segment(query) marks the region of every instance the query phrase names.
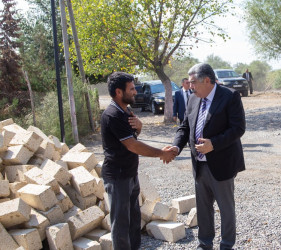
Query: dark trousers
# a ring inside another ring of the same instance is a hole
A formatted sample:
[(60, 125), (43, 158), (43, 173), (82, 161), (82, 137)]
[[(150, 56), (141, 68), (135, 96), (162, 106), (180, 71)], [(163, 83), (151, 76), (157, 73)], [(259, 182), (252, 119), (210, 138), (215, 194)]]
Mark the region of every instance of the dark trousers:
[(253, 86), (252, 81), (248, 81), (250, 89), (250, 94), (254, 93), (253, 92)]
[(235, 213), (234, 190), (234, 178), (229, 179), (224, 181), (218, 181), (214, 178), (209, 169), (207, 163), (203, 164), (201, 163), (198, 167), (199, 171), (195, 181), (195, 182), (197, 213), (198, 225), (199, 229), (198, 233), (199, 243), (198, 249), (213, 249), (213, 240), (215, 236), (214, 213), (214, 201), (216, 201), (218, 205), (220, 211), (221, 219), (221, 237), (220, 248), (221, 250), (232, 249), (235, 243), (236, 237), (236, 222)]
[(140, 192), (140, 188), (138, 178), (136, 175), (135, 177), (123, 179), (109, 180), (104, 179), (104, 186), (109, 198), (110, 211), (111, 227), (111, 234), (113, 245), (113, 250), (136, 250), (140, 248), (141, 240), (141, 217), (139, 204), (138, 200), (138, 196)]

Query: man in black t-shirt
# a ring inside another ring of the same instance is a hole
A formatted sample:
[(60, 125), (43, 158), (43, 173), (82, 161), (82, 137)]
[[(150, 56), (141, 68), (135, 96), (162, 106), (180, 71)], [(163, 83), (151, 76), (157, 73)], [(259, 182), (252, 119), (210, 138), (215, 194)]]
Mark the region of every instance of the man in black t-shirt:
[(134, 98), (137, 93), (135, 89), (133, 76), (123, 72), (115, 72), (108, 77), (108, 88), (112, 101), (102, 115), (101, 122), (101, 127), (102, 141), (105, 157), (102, 169), (102, 174), (104, 181), (105, 189), (109, 197), (112, 241), (114, 250), (134, 250), (140, 248), (141, 238), (140, 232), (141, 228), (141, 215), (138, 200), (138, 196), (140, 192), (138, 177), (138, 164), (139, 162), (138, 155), (153, 157), (160, 157), (160, 159), (167, 163), (175, 158), (175, 152), (158, 149), (138, 141), (137, 138), (141, 131), (142, 125), (141, 121), (128, 109), (127, 105), (134, 103)]

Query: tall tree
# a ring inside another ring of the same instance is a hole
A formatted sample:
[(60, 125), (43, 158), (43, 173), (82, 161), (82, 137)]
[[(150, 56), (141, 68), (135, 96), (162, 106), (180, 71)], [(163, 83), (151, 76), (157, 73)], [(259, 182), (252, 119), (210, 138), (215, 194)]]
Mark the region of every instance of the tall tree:
[(249, 70), (252, 74), (253, 78), (254, 78), (253, 85), (254, 90), (265, 90), (267, 86), (266, 85), (266, 79), (267, 75), (271, 68), (269, 64), (265, 62), (256, 60), (256, 61), (251, 62), (249, 66)]
[(20, 62), (20, 57), (17, 51), (21, 45), (18, 41), (20, 34), (19, 20), (16, 16), (15, 6), (16, 4), (14, 0), (2, 0), (4, 8), (1, 12), (0, 19), (0, 49), (1, 53), (0, 58), (0, 86), (1, 92), (10, 93), (15, 90), (19, 90), (21, 87), (21, 75), (22, 77)]
[(209, 64), (215, 69), (227, 69), (231, 68), (231, 67), (230, 63), (229, 63), (225, 61), (220, 57), (218, 56), (214, 56), (216, 55), (212, 54), (208, 56), (207, 57), (205, 61), (205, 62)]
[(173, 56), (175, 58), (183, 56), (187, 49), (192, 47), (196, 41), (200, 40), (202, 34), (198, 30), (202, 27), (214, 36), (219, 35), (225, 37), (224, 33), (213, 22), (212, 17), (227, 13), (229, 4), (233, 1), (226, 1), (216, 0), (212, 1), (206, 0), (194, 0), (190, 1), (182, 0), (175, 0), (171, 1), (163, 0), (126, 0), (120, 1), (98, 0), (74, 0), (73, 4), (78, 32), (78, 36), (81, 40), (80, 44), (82, 53), (85, 60), (85, 69), (87, 73), (102, 74), (107, 74), (116, 70), (125, 70), (133, 73), (137, 64), (139, 70), (149, 70), (155, 72), (165, 87), (165, 115), (164, 120), (168, 122), (172, 120), (172, 90), (169, 78), (165, 72), (165, 66), (168, 65)]
[(274, 58), (276, 59), (281, 58), (281, 14), (281, 4), (280, 0), (248, 0), (245, 7), (246, 13), (246, 17), (247, 25), (249, 30), (248, 34), (256, 49), (260, 53), (270, 58)]

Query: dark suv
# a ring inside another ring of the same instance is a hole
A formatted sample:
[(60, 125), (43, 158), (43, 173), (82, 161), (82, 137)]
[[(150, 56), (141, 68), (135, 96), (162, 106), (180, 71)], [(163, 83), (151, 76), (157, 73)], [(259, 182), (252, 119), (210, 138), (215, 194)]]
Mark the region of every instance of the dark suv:
[[(160, 80), (154, 80), (150, 81), (146, 81), (144, 82), (140, 85), (136, 85), (137, 94), (135, 97), (135, 103), (130, 106), (133, 108), (142, 108), (142, 111), (149, 110), (155, 114), (157, 114), (164, 111), (165, 99), (165, 90), (164, 86)], [(174, 101), (174, 97), (175, 91), (176, 91), (180, 89), (174, 82), (171, 82), (173, 99)]]
[(243, 78), (238, 74), (234, 71), (230, 69), (215, 69), (214, 71), (217, 79), (217, 83), (236, 90), (244, 96), (248, 96), (248, 84), (247, 80)]

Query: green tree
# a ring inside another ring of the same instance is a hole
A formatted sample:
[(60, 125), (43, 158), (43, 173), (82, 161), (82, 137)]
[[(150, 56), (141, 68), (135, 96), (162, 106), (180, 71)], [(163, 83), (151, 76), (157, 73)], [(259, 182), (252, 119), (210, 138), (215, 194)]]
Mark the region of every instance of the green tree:
[(246, 70), (248, 67), (249, 69), (249, 65), (242, 63), (236, 63), (234, 66), (235, 73), (236, 71), (237, 73), (242, 75)]
[(267, 75), (271, 68), (266, 62), (264, 62), (256, 60), (256, 61), (251, 62), (249, 66), (249, 70), (252, 74), (254, 80), (253, 82), (253, 86), (254, 90), (257, 90), (262, 91), (260, 90), (265, 90), (267, 86), (266, 81), (266, 79)]
[(267, 83), (267, 88), (281, 89), (281, 70), (276, 70), (269, 72), (267, 75), (266, 81)]
[(183, 0), (176, 0), (172, 1), (160, 0), (153, 1), (149, 0), (129, 0), (119, 1), (97, 0), (73, 0), (74, 13), (77, 18), (76, 23), (81, 46), (82, 56), (85, 61), (85, 69), (88, 73), (105, 75), (117, 70), (125, 70), (129, 72), (135, 73), (136, 64), (140, 70), (147, 70), (155, 72), (165, 87), (165, 113), (164, 121), (172, 121), (172, 92), (170, 79), (165, 72), (165, 66), (169, 64), (173, 56), (175, 58), (180, 57), (200, 39), (201, 35), (198, 28), (205, 28), (204, 33), (209, 32), (214, 36), (218, 35), (225, 39), (225, 36), (221, 29), (214, 25), (212, 17), (224, 14), (228, 12), (228, 8), (232, 1), (222, 1), (216, 0), (212, 1), (204, 0), (189, 1)]
[(249, 32), (246, 34), (249, 34), (250, 38), (254, 45), (258, 53), (261, 53), (269, 58), (273, 58), (278, 59), (281, 55), (281, 14), (281, 4), (280, 0), (248, 0), (245, 7), (246, 13), (246, 19)]
[(228, 69), (232, 68), (230, 64), (230, 63), (227, 62), (222, 59), (221, 57), (213, 55), (212, 53), (211, 55), (207, 56), (207, 57), (205, 61), (207, 63), (211, 65), (213, 69)]
[(16, 4), (14, 0), (2, 0), (3, 5), (4, 7), (0, 15), (0, 52), (1, 50), (0, 59), (0, 84), (1, 94), (2, 96), (5, 92), (8, 96), (9, 100), (11, 98), (10, 93), (21, 88), (21, 75), (22, 77), (20, 62), (21, 58), (17, 52), (18, 49), (21, 45), (18, 40), (20, 36), (19, 20), (16, 16), (15, 6)]

